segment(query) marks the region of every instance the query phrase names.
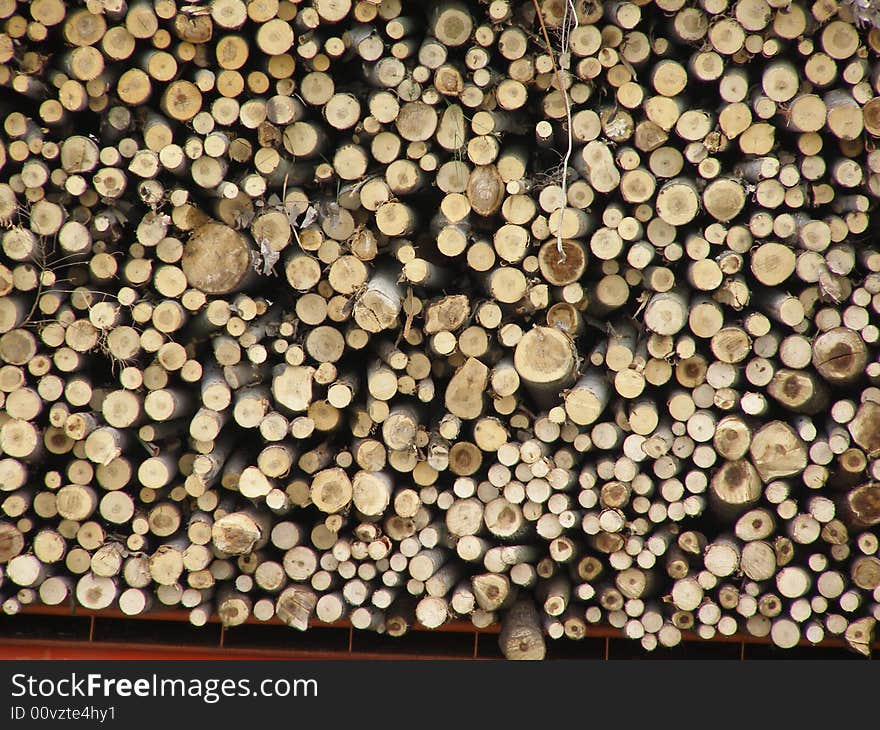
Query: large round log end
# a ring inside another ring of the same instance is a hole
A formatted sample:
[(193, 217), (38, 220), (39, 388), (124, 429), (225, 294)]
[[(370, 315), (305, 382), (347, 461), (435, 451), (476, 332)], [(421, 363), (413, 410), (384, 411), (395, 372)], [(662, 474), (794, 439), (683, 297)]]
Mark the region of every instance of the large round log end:
[(181, 264), (188, 281), (191, 285), (207, 294), (221, 295), (233, 292), (241, 286), (249, 273), (252, 263), (252, 251), (245, 237), (230, 227), (216, 222), (209, 222), (196, 229), (185, 246)]

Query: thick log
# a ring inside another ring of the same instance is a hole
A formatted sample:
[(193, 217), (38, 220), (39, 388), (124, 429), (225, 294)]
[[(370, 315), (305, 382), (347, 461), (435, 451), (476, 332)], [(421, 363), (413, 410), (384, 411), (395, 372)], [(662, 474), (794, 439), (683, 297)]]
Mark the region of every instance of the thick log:
[(777, 478), (791, 476), (801, 473), (808, 463), (807, 447), (788, 424), (779, 421), (775, 421), (767, 424), (757, 431), (752, 438), (750, 448), (752, 460), (760, 477), (765, 483)]
[(185, 246), (181, 265), (189, 283), (207, 294), (223, 295), (236, 291), (243, 286), (249, 275), (253, 274), (253, 251), (243, 235), (224, 225), (213, 222), (209, 222), (195, 230), (189, 238)]
[(560, 331), (544, 327), (536, 327), (525, 334), (517, 345), (514, 355), (514, 365), (520, 377), (532, 396), (540, 403), (552, 403), (557, 401), (562, 390), (573, 381), (576, 367), (576, 356), (571, 339)]
[(546, 652), (546, 647), (535, 607), (530, 601), (523, 600), (517, 603), (506, 612), (499, 639), (499, 644), (502, 652), (507, 659), (516, 660), (539, 660), (544, 659)]

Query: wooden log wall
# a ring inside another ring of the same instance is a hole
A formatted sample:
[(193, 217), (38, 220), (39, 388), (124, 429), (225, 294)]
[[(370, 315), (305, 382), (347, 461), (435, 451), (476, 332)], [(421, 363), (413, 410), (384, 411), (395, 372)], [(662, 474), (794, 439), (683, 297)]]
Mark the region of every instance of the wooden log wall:
[(345, 619), (358, 629), (403, 635), (416, 623), (431, 629), (464, 617), (480, 628), (503, 621), (499, 642), (508, 658), (541, 658), (548, 638), (578, 640), (597, 625), (612, 626), (648, 650), (677, 645), (684, 630), (708, 639), (746, 632), (785, 647), (837, 637), (867, 654), (880, 606), (880, 251), (875, 234), (880, 190), (880, 35), (850, 2), (793, 0), (437, 0), (192, 0), (0, 0), (0, 604), (7, 615), (37, 601), (138, 614), (170, 607), (187, 611), (193, 625), (279, 619), (293, 628)]

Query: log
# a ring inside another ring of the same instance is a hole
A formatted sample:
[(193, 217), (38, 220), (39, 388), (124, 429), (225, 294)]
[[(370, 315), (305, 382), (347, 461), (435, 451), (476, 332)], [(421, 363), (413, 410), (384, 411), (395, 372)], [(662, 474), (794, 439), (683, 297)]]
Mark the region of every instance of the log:
[(185, 245), (181, 265), (188, 281), (193, 286), (208, 294), (223, 295), (239, 290), (245, 283), (248, 275), (252, 274), (253, 252), (244, 236), (227, 226), (214, 222), (209, 222), (193, 231)]
[(230, 555), (245, 555), (267, 543), (270, 536), (264, 532), (266, 526), (264, 521), (257, 519), (252, 515), (244, 512), (228, 514), (214, 521), (211, 528), (212, 544), (221, 552)]
[(879, 485), (872, 482), (860, 486), (848, 492), (844, 497), (842, 507), (844, 516), (849, 525), (861, 528), (870, 527), (880, 522), (880, 513), (876, 508)]
[(750, 449), (752, 460), (759, 475), (765, 483), (777, 478), (795, 475), (801, 473), (808, 463), (807, 447), (790, 426), (782, 422), (775, 421), (767, 424), (757, 431), (752, 438)]
[(819, 380), (809, 372), (796, 371), (783, 368), (776, 371), (775, 375), (767, 387), (768, 394), (793, 412), (814, 415), (824, 408), (828, 401), (828, 391)]
[(576, 358), (572, 341), (563, 332), (545, 327), (536, 327), (525, 334), (517, 344), (514, 354), (514, 365), (520, 377), (532, 396), (540, 403), (556, 402), (562, 390), (573, 381), (576, 367)]
[(454, 415), (465, 420), (471, 420), (479, 417), (483, 411), (483, 395), (488, 383), (489, 371), (488, 367), (475, 358), (470, 357), (465, 362), (463, 366), (456, 371), (446, 388), (445, 403), (447, 410)]
[(524, 600), (518, 602), (506, 612), (501, 632), (499, 636), (499, 644), (502, 652), (507, 659), (516, 660), (543, 660), (546, 653), (546, 646), (538, 619), (537, 611), (531, 602)]
[(748, 460), (726, 461), (713, 475), (710, 482), (710, 494), (714, 501), (714, 507), (723, 514), (737, 514), (758, 501), (761, 495), (761, 479), (755, 467)]
[(838, 384), (849, 383), (861, 376), (867, 362), (867, 349), (864, 342), (858, 333), (846, 327), (838, 327), (824, 332), (816, 338), (813, 344), (812, 362), (817, 371), (828, 382)]

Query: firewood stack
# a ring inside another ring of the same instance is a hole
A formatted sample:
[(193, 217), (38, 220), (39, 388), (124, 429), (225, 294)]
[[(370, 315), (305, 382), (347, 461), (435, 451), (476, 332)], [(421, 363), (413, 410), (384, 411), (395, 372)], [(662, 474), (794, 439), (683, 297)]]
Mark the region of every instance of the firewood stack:
[(880, 609), (880, 246), (873, 236), (880, 185), (880, 31), (857, 22), (852, 5), (826, 0), (585, 1), (557, 0), (203, 0), (0, 0), (0, 499), (0, 599), (7, 615), (39, 601), (140, 614), (164, 606), (185, 609), (196, 626), (217, 615), (226, 626), (275, 617), (295, 628), (336, 620), (394, 636), (464, 618), (480, 628), (504, 620), (501, 645), (507, 657), (542, 658), (546, 637), (579, 639), (607, 623), (648, 649), (675, 646), (687, 630), (707, 639), (747, 632), (786, 648), (839, 636), (867, 655)]

